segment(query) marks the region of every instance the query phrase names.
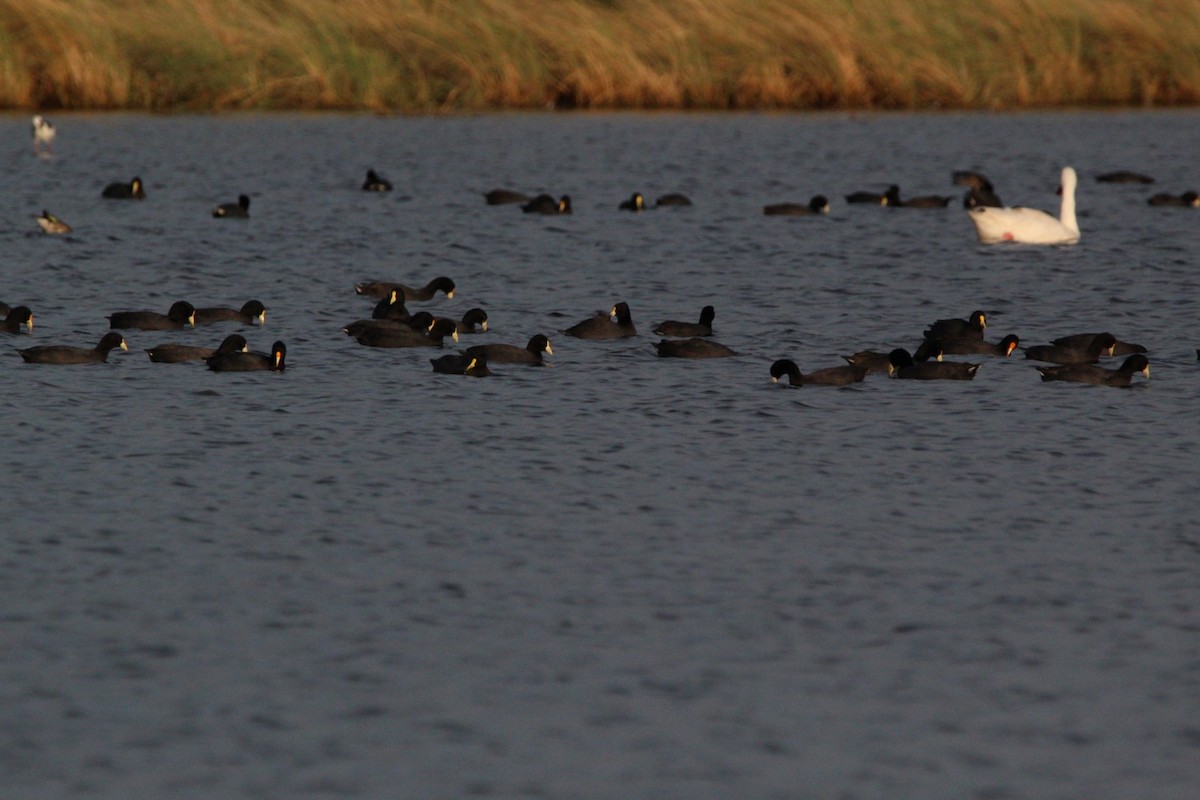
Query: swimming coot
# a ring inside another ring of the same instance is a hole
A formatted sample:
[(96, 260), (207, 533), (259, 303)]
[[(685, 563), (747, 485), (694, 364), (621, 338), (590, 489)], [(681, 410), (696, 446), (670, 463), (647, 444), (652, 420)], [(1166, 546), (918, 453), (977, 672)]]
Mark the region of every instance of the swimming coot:
[(907, 350), (897, 348), (889, 353), (890, 373), (893, 378), (923, 380), (973, 380), (980, 365), (971, 363), (938, 361), (916, 362)]
[(645, 207), (643, 194), (635, 192), (630, 198), (620, 203), (617, 209), (638, 212), (643, 211)]
[(930, 339), (982, 339), (986, 324), (986, 314), (980, 310), (973, 311), (968, 319), (940, 319), (931, 324), (928, 329), (923, 332), (924, 337)]
[(1101, 356), (1112, 356), (1117, 340), (1112, 334), (1107, 332), (1097, 335), (1084, 346), (1074, 346), (1057, 344), (1039, 345), (1025, 349), (1025, 358), (1060, 364), (1076, 364), (1097, 362)]
[(770, 372), (772, 382), (777, 382), (786, 375), (790, 385), (797, 386), (808, 384), (818, 385), (841, 386), (863, 381), (869, 370), (865, 366), (851, 365), (823, 368), (806, 373), (802, 373), (794, 361), (782, 358), (771, 365)]
[(118, 312), (109, 316), (110, 327), (116, 329), (167, 330), (180, 329), (187, 325), (195, 326), (195, 308), (189, 303), (185, 301), (178, 301), (172, 305), (166, 314), (149, 311), (136, 311)]
[(715, 318), (715, 311), (713, 306), (707, 304), (700, 312), (699, 321), (695, 323), (671, 320), (664, 321), (653, 329), (653, 333), (661, 336), (676, 337), (712, 336), (712, 324)]
[(249, 325), (260, 325), (265, 324), (266, 308), (259, 300), (248, 300), (239, 310), (227, 307), (208, 307), (195, 309), (195, 325), (202, 325), (223, 322), (237, 322)]
[(816, 195), (810, 199), (808, 204), (791, 203), (789, 202), (767, 205), (763, 207), (763, 215), (774, 216), (808, 216), (830, 213), (830, 205), (828, 199), (823, 195)]
[(3, 320), (0, 320), (0, 331), (10, 334), (20, 334), (22, 326), (26, 327), (28, 331), (32, 331), (34, 326), (34, 317), (30, 308), (23, 305), (12, 308), (7, 311)]
[[(618, 302), (607, 315), (599, 314), (583, 321), (563, 331), (567, 335), (578, 338), (596, 340), (625, 338), (638, 335), (632, 320), (630, 310), (627, 304), (623, 302)], [(615, 323), (611, 317), (616, 317)]]
[(398, 289), (403, 293), (405, 302), (422, 302), (432, 300), (438, 290), (444, 292), (448, 299), (452, 299), (456, 288), (454, 281), (447, 277), (442, 276), (434, 279), (422, 287), (412, 287), (396, 282), (374, 281), (361, 283), (355, 285), (356, 294), (378, 298), (385, 298), (394, 290)]
[(116, 182), (108, 184), (102, 191), (102, 197), (110, 199), (136, 199), (140, 200), (146, 198), (142, 181), (139, 177), (135, 177), (128, 183), (124, 183)]
[(660, 357), (701, 359), (730, 357), (738, 354), (730, 348), (712, 340), (699, 337), (695, 337), (688, 339), (664, 339), (654, 345)]
[(1154, 195), (1147, 200), (1148, 205), (1155, 206), (1200, 208), (1200, 194), (1194, 191), (1187, 191), (1179, 195), (1174, 195), (1166, 193), (1162, 193)]
[(362, 190), (373, 192), (387, 192), (393, 189), (392, 183), (386, 179), (381, 177), (372, 169), (367, 169), (366, 177), (362, 186)]
[(48, 345), (38, 346), (17, 351), (27, 363), (51, 364), (78, 364), (106, 362), (110, 351), (116, 348), (128, 351), (128, 347), (124, 339), (119, 333), (109, 331), (94, 348), (90, 348), (62, 345)]
[(668, 193), (657, 198), (655, 202), (656, 207), (672, 206), (676, 207), (689, 206), (693, 205), (691, 200), (685, 195), (680, 193)]
[(215, 348), (197, 346), (174, 343), (161, 344), (147, 350), (150, 361), (158, 363), (178, 363), (204, 360), (215, 355), (248, 350), (246, 339), (241, 334), (233, 334), (228, 336)]
[(540, 194), (522, 206), (522, 212), (530, 214), (555, 215), (572, 214), (571, 199), (567, 194), (556, 200), (549, 194)]
[(1109, 369), (1093, 364), (1075, 364), (1059, 366), (1037, 367), (1043, 381), (1065, 381), (1098, 385), (1125, 387), (1130, 386), (1133, 374), (1140, 373), (1149, 379), (1149, 362), (1145, 355), (1135, 354), (1128, 357), (1118, 369)]
[(458, 354), (449, 354), (430, 360), (434, 372), (445, 374), (465, 375), (475, 377), (481, 377), (493, 375), (487, 365), (486, 357), (481, 355), (470, 356)]
[(483, 356), (489, 363), (514, 363), (544, 366), (544, 354), (554, 355), (549, 339), (545, 335), (539, 334), (532, 337), (526, 346), (522, 347), (510, 344), (496, 343), (472, 346), (465, 350), (465, 355), (474, 357)]
[(485, 200), (488, 205), (499, 205), (525, 203), (530, 200), (529, 196), (523, 193), (516, 191), (504, 189), (494, 189), (484, 194)]
[(239, 195), (236, 203), (227, 203), (221, 204), (213, 208), (212, 215), (215, 218), (249, 218), (250, 198), (244, 194)]
[(209, 369), (215, 371), (235, 372), (250, 371), (273, 371), (280, 372), (285, 370), (286, 347), (282, 341), (276, 341), (273, 345), (269, 354), (239, 351), (214, 354), (205, 360)]

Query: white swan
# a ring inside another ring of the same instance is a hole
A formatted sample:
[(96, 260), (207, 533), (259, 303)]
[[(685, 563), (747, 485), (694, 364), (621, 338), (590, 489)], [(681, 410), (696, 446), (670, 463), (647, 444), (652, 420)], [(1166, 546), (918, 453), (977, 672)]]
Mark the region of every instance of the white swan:
[(976, 228), (979, 240), (984, 243), (1013, 242), (1032, 244), (1074, 244), (1079, 241), (1080, 232), (1076, 217), (1075, 191), (1077, 184), (1077, 176), (1075, 170), (1069, 166), (1062, 169), (1060, 193), (1063, 197), (1059, 219), (1041, 210), (1019, 207), (991, 207), (979, 206), (969, 209), (969, 215)]

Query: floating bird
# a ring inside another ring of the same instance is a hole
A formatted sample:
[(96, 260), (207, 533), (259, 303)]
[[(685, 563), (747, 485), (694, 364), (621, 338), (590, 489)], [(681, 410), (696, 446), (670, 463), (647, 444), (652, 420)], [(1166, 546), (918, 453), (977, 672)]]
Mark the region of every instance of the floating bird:
[(223, 355), (239, 351), (248, 352), (247, 340), (240, 334), (233, 334), (228, 336), (215, 348), (197, 346), (175, 343), (165, 343), (146, 350), (149, 356), (150, 361), (158, 363), (179, 363), (205, 360), (215, 355)]
[(381, 177), (372, 169), (368, 169), (366, 175), (362, 188), (364, 191), (377, 192), (385, 192), (392, 191), (393, 187), (391, 182)]
[(487, 366), (486, 356), (480, 355), (470, 356), (455, 354), (449, 354), (430, 360), (434, 372), (445, 374), (465, 375), (475, 377), (485, 377), (493, 374)]
[(47, 211), (43, 209), (41, 215), (35, 218), (39, 225), (44, 232), (48, 234), (64, 234), (72, 232), (71, 226), (61, 219)]
[(643, 194), (635, 192), (629, 199), (624, 201), (619, 204), (618, 209), (637, 212), (643, 211), (645, 207)]
[(404, 303), (404, 294), (402, 290), (394, 287), (386, 295), (377, 302), (372, 312), (372, 319), (379, 320), (389, 320), (406, 321), (412, 318)]
[(227, 203), (221, 204), (213, 208), (212, 215), (215, 218), (249, 218), (250, 198), (244, 194), (240, 194), (236, 203)]
[[(636, 328), (632, 322), (630, 310), (627, 304), (619, 301), (608, 314), (598, 314), (575, 325), (563, 331), (567, 335), (578, 338), (599, 340), (604, 339), (614, 339), (632, 337), (637, 335)], [(616, 321), (611, 320), (615, 317)]]
[(715, 311), (712, 305), (706, 305), (700, 312), (699, 321), (695, 323), (671, 320), (664, 321), (653, 329), (653, 333), (660, 336), (677, 337), (703, 337), (712, 335), (712, 324), (715, 318)]
[[(1074, 349), (1087, 349), (1097, 340), (1102, 340), (1102, 350), (1107, 336), (1112, 334), (1100, 333), (1075, 334), (1051, 340), (1051, 344)], [(1147, 348), (1139, 344), (1122, 341), (1118, 339), (1111, 345), (1111, 355), (1118, 356), (1135, 354), (1147, 352)]]
[(936, 320), (923, 334), (924, 338), (944, 340), (953, 339), (973, 339), (982, 340), (984, 331), (986, 327), (986, 314), (980, 310), (976, 310), (966, 319), (953, 318)]
[(1111, 356), (1117, 340), (1110, 332), (1097, 335), (1084, 346), (1073, 346), (1057, 344), (1039, 345), (1025, 349), (1025, 358), (1060, 364), (1075, 364), (1097, 362), (1102, 355)]
[(21, 356), (27, 363), (52, 364), (78, 364), (106, 362), (110, 351), (117, 348), (128, 351), (125, 339), (118, 333), (109, 331), (94, 348), (90, 348), (62, 345), (45, 345), (19, 350)]
[(1019, 346), (1019, 337), (1014, 334), (1010, 334), (997, 343), (988, 342), (981, 339), (927, 339), (926, 343), (934, 343), (941, 353), (947, 355), (987, 355), (1007, 357)]
[(189, 303), (185, 301), (178, 301), (172, 305), (166, 314), (149, 311), (134, 311), (118, 312), (109, 316), (110, 328), (121, 329), (161, 330), (180, 329), (187, 325), (195, 326), (195, 308)]
[(782, 377), (787, 376), (789, 384), (793, 386), (800, 386), (805, 384), (838, 386), (861, 382), (870, 371), (866, 366), (856, 365), (839, 366), (819, 369), (808, 373), (802, 373), (794, 361), (787, 359), (776, 360), (771, 366), (770, 371), (772, 382), (779, 382)]
[(1042, 366), (1036, 367), (1043, 381), (1065, 381), (1090, 384), (1123, 387), (1129, 386), (1133, 375), (1139, 373), (1149, 379), (1149, 362), (1145, 355), (1135, 354), (1128, 357), (1118, 369), (1109, 369), (1093, 364), (1077, 364), (1046, 367)]
[(237, 351), (214, 354), (205, 360), (209, 370), (231, 372), (254, 371), (270, 371), (281, 372), (285, 370), (286, 347), (282, 341), (276, 341), (273, 345), (269, 354), (254, 352)]
[(543, 354), (554, 355), (549, 339), (545, 335), (539, 334), (532, 337), (525, 347), (501, 343), (493, 343), (469, 347), (464, 351), (465, 355), (474, 357), (483, 356), (489, 363), (517, 363), (541, 366), (545, 364)]
[(428, 328), (416, 329), (408, 325), (387, 321), (376, 321), (372, 324), (363, 326), (355, 323), (342, 329), (364, 346), (383, 348), (442, 347), (444, 338), (448, 336), (457, 342), (458, 336), (454, 321), (446, 319), (436, 319)]
[(504, 189), (494, 189), (484, 194), (485, 201), (489, 205), (501, 205), (508, 204), (527, 203), (530, 199), (529, 195), (516, 191)]
[(472, 308), (465, 313), (460, 320), (456, 321), (456, 329), (458, 334), (472, 334), (486, 332), (488, 331), (488, 316), (485, 310), (481, 308)]
[(550, 195), (541, 193), (522, 206), (522, 212), (546, 215), (559, 215), (572, 213), (571, 201), (569, 195), (564, 195), (557, 201)]
[(195, 325), (203, 325), (224, 322), (237, 322), (248, 325), (265, 325), (266, 307), (259, 300), (249, 300), (239, 309), (224, 307), (213, 307), (197, 308), (195, 312)]
[(701, 359), (731, 357), (738, 354), (730, 348), (712, 340), (699, 337), (695, 337), (687, 339), (664, 339), (654, 345), (659, 357)]
[(0, 331), (10, 334), (19, 334), (23, 325), (32, 333), (34, 325), (34, 317), (29, 307), (22, 305), (6, 310), (4, 319), (0, 321)]
[(868, 373), (877, 372), (889, 373), (891, 368), (888, 354), (870, 350), (864, 350), (848, 356), (841, 356), (850, 366), (865, 368)]
[(976, 229), (979, 241), (985, 243), (1013, 242), (1032, 244), (1076, 244), (1080, 238), (1080, 230), (1077, 222), (1075, 193), (1078, 177), (1072, 167), (1064, 167), (1062, 171), (1060, 192), (1062, 196), (1061, 210), (1058, 218), (1040, 210), (1021, 207), (1005, 207), (999, 208), (979, 206), (969, 209), (968, 214)]
[(447, 277), (442, 276), (432, 280), (423, 287), (411, 287), (397, 282), (373, 281), (356, 284), (355, 288), (356, 294), (378, 298), (384, 298), (389, 296), (393, 290), (399, 290), (403, 295), (404, 302), (423, 302), (432, 300), (438, 290), (444, 293), (448, 299), (453, 299), (456, 288), (454, 281)]
[(35, 155), (42, 153), (50, 154), (52, 150), (52, 145), (56, 135), (56, 130), (53, 124), (41, 115), (34, 115), (32, 119), (32, 128), (33, 150)]
[(1100, 174), (1096, 176), (1097, 182), (1106, 183), (1124, 183), (1151, 184), (1155, 182), (1154, 178), (1144, 174), (1123, 170)]
[(1179, 195), (1174, 195), (1166, 193), (1161, 193), (1151, 196), (1147, 201), (1148, 205), (1155, 206), (1185, 207), (1200, 208), (1200, 195), (1195, 191), (1187, 191)]
[(146, 198), (142, 181), (139, 177), (135, 177), (128, 183), (115, 182), (107, 185), (102, 192), (102, 197), (110, 199), (135, 199), (140, 200)]
[(693, 205), (691, 200), (686, 196), (680, 193), (668, 193), (657, 198), (655, 202), (655, 207), (672, 206), (689, 206)]
[(862, 204), (881, 205), (886, 206), (889, 202), (888, 198), (890, 194), (898, 194), (899, 190), (898, 186), (892, 184), (884, 193), (879, 193), (864, 191), (855, 192), (845, 196), (846, 202), (850, 204)]
[(963, 205), (968, 209), (978, 206), (1003, 207), (1003, 203), (995, 193), (993, 185), (987, 177), (977, 172), (960, 170), (953, 173), (952, 178), (953, 183), (970, 187), (968, 191), (964, 196)]
[(763, 215), (774, 216), (806, 216), (822, 214), (827, 214), (831, 211), (828, 199), (823, 195), (816, 195), (810, 199), (808, 204), (791, 203), (789, 202), (767, 205), (763, 207)]
[(891, 208), (940, 208), (947, 207), (952, 200), (952, 197), (931, 195), (914, 197), (907, 200), (901, 200), (898, 186), (892, 185), (885, 194), (886, 201), (884, 205)]
[(928, 361), (924, 362), (916, 362), (906, 349), (895, 349), (889, 353), (890, 373), (893, 378), (924, 380), (973, 380), (980, 365), (962, 362)]

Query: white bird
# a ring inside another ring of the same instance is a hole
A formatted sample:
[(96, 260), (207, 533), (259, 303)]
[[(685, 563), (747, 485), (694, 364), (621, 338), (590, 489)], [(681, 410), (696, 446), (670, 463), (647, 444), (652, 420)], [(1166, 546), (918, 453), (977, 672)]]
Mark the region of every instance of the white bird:
[(1076, 215), (1075, 191), (1077, 184), (1077, 174), (1070, 166), (1062, 168), (1060, 192), (1062, 199), (1060, 215), (1057, 219), (1046, 211), (1021, 207), (995, 207), (977, 206), (969, 209), (969, 215), (976, 228), (979, 240), (983, 243), (1013, 242), (1032, 244), (1076, 244), (1081, 237)]
[(32, 119), (32, 131), (34, 151), (35, 156), (39, 153), (39, 148), (44, 145), (45, 152), (49, 153), (52, 147), (52, 143), (56, 134), (55, 128), (51, 122), (40, 115), (35, 115)]

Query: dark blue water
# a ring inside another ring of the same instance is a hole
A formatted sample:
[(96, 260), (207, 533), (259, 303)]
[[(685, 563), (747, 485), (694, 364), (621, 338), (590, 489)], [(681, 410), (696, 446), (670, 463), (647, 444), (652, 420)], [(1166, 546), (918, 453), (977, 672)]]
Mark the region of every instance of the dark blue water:
[[(550, 115), (404, 119), (357, 116), (59, 116), (54, 158), (33, 158), (25, 116), (3, 119), (0, 300), (34, 309), (34, 333), (5, 339), (1, 365), (7, 468), (0, 473), (0, 774), (11, 797), (690, 798), (1192, 798), (1200, 781), (1200, 538), (1192, 514), (1197, 485), (1198, 212), (1147, 207), (1149, 193), (1200, 188), (1193, 143), (1200, 115), (1189, 112), (997, 115)], [(1024, 358), (987, 359), (972, 383), (923, 383), (872, 376), (856, 387), (787, 389), (769, 383), (769, 363), (785, 356), (812, 370), (858, 350), (915, 346), (929, 321), (987, 310), (990, 340), (1015, 331), (1027, 345), (1074, 332), (1106, 330), (1149, 347), (1152, 379), (1125, 390), (1042, 383)], [(497, 365), (486, 380), (432, 374), (427, 350), (364, 349), (338, 329), (372, 310), (352, 284), (373, 277), (419, 284), (450, 275), (459, 292), (416, 307), (454, 315), (485, 307), (492, 331), (469, 341), (523, 342), (547, 332), (556, 352), (549, 370)], [(980, 246), (957, 200), (944, 212), (846, 206), (842, 194), (899, 183), (904, 194), (959, 194), (951, 170), (984, 170), (1007, 202), (1055, 210), (1058, 171), (1078, 169), (1081, 243), (1073, 247)], [(51, 343), (94, 344), (114, 310), (165, 309), (174, 301), (236, 306), (254, 297), (269, 306), (265, 327), (129, 333), (130, 350), (97, 367), (26, 366), (12, 348)], [(285, 340), (289, 366), (283, 374), (215, 374), (197, 365), (153, 365), (141, 351), (166, 340), (211, 345), (238, 329), (260, 350)], [(704, 304), (716, 306), (716, 338), (742, 355), (717, 361), (658, 360), (648, 331), (662, 319), (694, 319)], [(643, 336), (610, 343), (571, 340), (557, 331), (623, 299)], [(573, 216), (537, 219), (481, 200), (495, 186), (572, 195)], [(615, 207), (632, 193), (687, 192), (695, 206), (627, 215)], [(762, 204), (832, 197), (824, 219), (764, 218)], [(100, 201), (103, 185), (139, 175), (147, 187), (143, 203)], [(1129, 168), (1159, 177), (1154, 187), (1096, 184), (1095, 174)], [(45, 207), (75, 226), (70, 236), (43, 236), (32, 218)], [(249, 221), (211, 220), (212, 205), (251, 196)], [(358, 190), (369, 166), (396, 183), (390, 195)]]

